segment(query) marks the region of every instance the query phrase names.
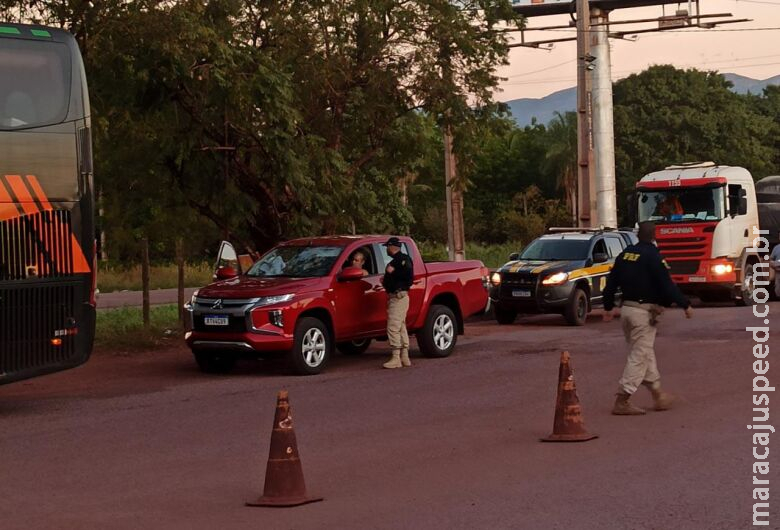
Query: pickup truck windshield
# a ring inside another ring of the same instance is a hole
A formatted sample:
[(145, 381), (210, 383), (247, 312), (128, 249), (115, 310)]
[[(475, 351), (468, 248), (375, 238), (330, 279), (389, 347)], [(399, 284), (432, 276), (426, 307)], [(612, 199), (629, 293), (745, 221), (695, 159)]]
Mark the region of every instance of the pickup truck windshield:
[(538, 260), (543, 261), (566, 260), (582, 260), (586, 259), (590, 243), (589, 239), (538, 239), (532, 242), (520, 255), (520, 259), (525, 260)]
[(676, 188), (672, 190), (665, 190), (641, 191), (639, 198), (639, 221), (670, 222), (712, 221), (723, 219), (725, 215), (725, 193), (723, 185), (718, 187), (696, 188)]
[(283, 246), (272, 250), (266, 254), (250, 268), (246, 275), (254, 277), (320, 277), (325, 276), (329, 273), (344, 248), (337, 246)]

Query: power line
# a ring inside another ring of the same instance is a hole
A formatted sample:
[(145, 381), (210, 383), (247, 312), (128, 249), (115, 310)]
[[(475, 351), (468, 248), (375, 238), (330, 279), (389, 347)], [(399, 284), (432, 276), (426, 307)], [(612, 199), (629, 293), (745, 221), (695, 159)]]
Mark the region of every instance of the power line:
[(538, 73), (554, 69), (565, 65), (570, 64), (576, 61), (576, 59), (572, 59), (567, 61), (554, 65), (548, 67), (533, 71), (510, 75), (506, 77), (508, 78), (521, 77)]
[[(761, 31), (780, 31), (780, 27), (762, 27), (760, 28), (746, 28), (724, 29), (712, 28), (714, 29), (701, 28), (679, 29), (660, 30), (658, 34), (665, 33), (701, 33), (705, 31), (708, 32), (738, 32)], [(546, 30), (537, 30), (540, 31), (548, 31), (563, 32), (576, 33), (580, 30), (574, 29), (550, 29)], [(593, 33), (600, 30), (589, 30), (586, 32)], [(631, 31), (623, 31), (620, 33), (631, 34)], [(533, 30), (530, 27), (528, 31)]]

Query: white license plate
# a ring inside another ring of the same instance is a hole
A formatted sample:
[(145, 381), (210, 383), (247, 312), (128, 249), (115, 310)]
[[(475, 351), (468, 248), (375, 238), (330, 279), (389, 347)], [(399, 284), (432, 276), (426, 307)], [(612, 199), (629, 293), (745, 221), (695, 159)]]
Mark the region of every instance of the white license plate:
[(213, 315), (206, 315), (204, 318), (204, 324), (208, 326), (227, 326), (229, 323), (229, 316)]
[(513, 298), (514, 297), (531, 297), (531, 292), (528, 290), (517, 290), (517, 289), (512, 291)]
[(698, 282), (702, 283), (706, 282), (706, 277), (696, 276), (689, 276), (688, 281), (691, 282)]

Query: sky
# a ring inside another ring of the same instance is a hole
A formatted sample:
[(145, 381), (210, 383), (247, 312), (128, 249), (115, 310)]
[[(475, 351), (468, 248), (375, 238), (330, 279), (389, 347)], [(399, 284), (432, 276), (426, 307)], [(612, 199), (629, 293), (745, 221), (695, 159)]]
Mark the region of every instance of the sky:
[[(700, 0), (701, 14), (731, 13), (734, 18), (750, 18), (751, 22), (727, 24), (709, 30), (693, 29), (640, 34), (635, 42), (610, 38), (613, 81), (641, 71), (654, 64), (671, 64), (680, 68), (696, 68), (737, 74), (761, 80), (780, 75), (780, 0)], [(556, 43), (551, 51), (529, 48), (513, 48), (510, 53), (510, 65), (499, 69), (498, 74), (507, 80), (501, 82), (496, 98), (501, 102), (521, 98), (539, 98), (576, 85), (576, 42)], [(673, 14), (678, 5), (670, 4), (662, 10), (661, 6), (615, 10), (610, 15), (610, 21), (641, 19)], [(569, 24), (569, 15), (530, 17), (528, 28)], [(542, 40), (576, 35), (574, 30), (558, 30), (527, 32), (525, 41)], [(654, 27), (652, 23), (613, 26), (612, 31)], [(774, 30), (761, 31), (756, 28), (778, 28)], [(684, 1), (678, 7), (687, 8), (688, 4)]]

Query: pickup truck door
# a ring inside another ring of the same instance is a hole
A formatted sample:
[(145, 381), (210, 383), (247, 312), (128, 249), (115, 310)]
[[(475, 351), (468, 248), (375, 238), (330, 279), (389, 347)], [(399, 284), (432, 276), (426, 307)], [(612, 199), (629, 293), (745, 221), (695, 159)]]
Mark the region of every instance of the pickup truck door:
[[(369, 255), (366, 267), (369, 274), (361, 279), (349, 281), (339, 281), (337, 277), (334, 287), (334, 299), (336, 318), (336, 337), (339, 341), (356, 337), (376, 334), (384, 329), (386, 320), (386, 296), (381, 284), (382, 275), (377, 272), (377, 262), (374, 258), (372, 247), (361, 247), (360, 250)], [(354, 251), (345, 256), (344, 265), (348, 264)]]
[[(420, 256), (416, 256), (409, 245), (405, 242), (402, 242), (402, 251), (411, 257), (414, 265), (414, 275), (413, 284), (409, 292), (410, 303), (406, 321), (407, 325), (411, 325), (417, 318), (424, 302), (425, 292), (425, 281), (426, 271), (424, 265)], [(383, 273), (391, 258), (386, 253), (385, 247), (380, 244), (375, 244), (374, 248)], [(381, 326), (386, 329), (386, 309), (382, 316)]]

